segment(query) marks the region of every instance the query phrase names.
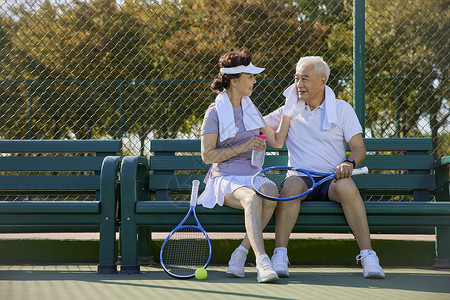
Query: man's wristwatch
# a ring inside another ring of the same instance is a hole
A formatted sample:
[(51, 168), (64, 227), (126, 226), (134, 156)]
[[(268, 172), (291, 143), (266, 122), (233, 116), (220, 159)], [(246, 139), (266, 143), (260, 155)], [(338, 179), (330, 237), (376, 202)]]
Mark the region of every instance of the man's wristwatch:
[(344, 162), (348, 162), (352, 163), (354, 169), (356, 166), (355, 160), (348, 158), (344, 160)]

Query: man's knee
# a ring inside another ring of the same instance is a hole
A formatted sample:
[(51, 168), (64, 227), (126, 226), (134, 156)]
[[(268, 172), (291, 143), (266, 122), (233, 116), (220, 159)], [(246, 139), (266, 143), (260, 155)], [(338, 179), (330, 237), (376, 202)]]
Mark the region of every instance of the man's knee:
[(336, 201), (340, 203), (350, 201), (359, 200), (360, 196), (359, 191), (352, 179), (348, 178), (344, 178), (336, 181), (330, 185), (329, 192), (329, 196), (331, 200)]
[(291, 176), (286, 179), (283, 185), (283, 187), (280, 193), (280, 196), (284, 198), (287, 197), (291, 197), (302, 193), (306, 191), (307, 187), (303, 180), (300, 178), (295, 176)]

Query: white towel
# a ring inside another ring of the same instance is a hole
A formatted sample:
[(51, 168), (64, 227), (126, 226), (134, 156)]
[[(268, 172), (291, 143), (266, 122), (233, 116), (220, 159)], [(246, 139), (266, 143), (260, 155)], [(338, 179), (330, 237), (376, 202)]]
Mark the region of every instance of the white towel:
[[(235, 136), (238, 130), (238, 128), (235, 123), (232, 104), (231, 103), (226, 92), (222, 92), (216, 97), (215, 102), (218, 115), (219, 123), (219, 138), (220, 142)], [(265, 125), (260, 114), (255, 106), (252, 102), (249, 97), (246, 96), (242, 98), (243, 121), (245, 129), (248, 130), (252, 130), (256, 129), (263, 128)]]
[(325, 131), (330, 129), (336, 127), (337, 123), (337, 108), (336, 110), (337, 100), (335, 94), (329, 86), (325, 86), (325, 98), (324, 102), (325, 116), (322, 126)]
[(287, 88), (283, 93), (283, 95), (286, 99), (286, 100), (283, 112), (284, 115), (290, 117), (294, 117), (296, 116), (304, 109), (305, 103), (303, 100), (298, 100), (297, 90), (296, 92), (295, 84), (293, 84)]
[[(337, 124), (337, 113), (336, 109), (337, 101), (335, 94), (329, 86), (325, 86), (325, 99), (323, 103), (325, 111), (325, 117), (322, 124), (322, 127), (325, 131), (335, 127)], [(294, 117), (298, 115), (305, 107), (305, 102), (302, 100), (297, 100), (296, 102), (297, 96), (295, 93), (295, 85), (293, 84), (282, 93), (286, 98), (286, 105), (285, 103), (283, 114), (287, 116)]]

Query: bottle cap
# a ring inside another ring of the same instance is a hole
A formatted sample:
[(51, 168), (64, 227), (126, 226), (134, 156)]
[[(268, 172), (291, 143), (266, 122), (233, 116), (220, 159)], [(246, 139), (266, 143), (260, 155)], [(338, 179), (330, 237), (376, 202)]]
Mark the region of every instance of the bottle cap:
[(258, 134), (254, 136), (257, 137), (264, 139), (262, 140), (266, 140), (266, 136), (265, 135), (261, 135)]

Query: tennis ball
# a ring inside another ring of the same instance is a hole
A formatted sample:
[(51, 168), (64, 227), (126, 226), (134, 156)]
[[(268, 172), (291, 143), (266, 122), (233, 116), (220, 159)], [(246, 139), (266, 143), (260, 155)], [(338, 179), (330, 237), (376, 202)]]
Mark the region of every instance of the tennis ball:
[(198, 268), (197, 270), (196, 268), (195, 275), (196, 279), (201, 280), (205, 280), (207, 277), (207, 270), (204, 268)]

